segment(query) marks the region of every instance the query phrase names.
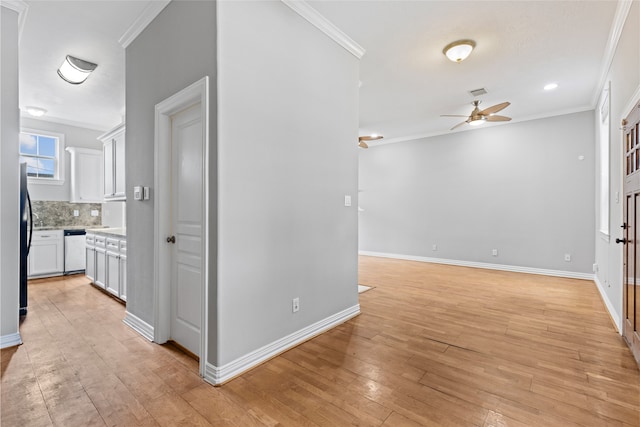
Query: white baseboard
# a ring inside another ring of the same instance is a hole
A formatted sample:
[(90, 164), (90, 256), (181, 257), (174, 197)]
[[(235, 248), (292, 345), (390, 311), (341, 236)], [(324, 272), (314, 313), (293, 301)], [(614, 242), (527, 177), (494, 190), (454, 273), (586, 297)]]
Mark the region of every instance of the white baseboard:
[(606, 307), (609, 312), (610, 316), (615, 324), (618, 333), (622, 335), (622, 318), (615, 309), (607, 294), (604, 289), (604, 287), (596, 275), (594, 277), (594, 281), (604, 302)]
[(360, 306), (357, 304), (333, 315), (260, 348), (220, 367), (218, 367), (206, 362), (204, 379), (208, 382), (215, 385), (220, 385), (260, 364), (265, 361), (282, 353), (360, 314)]
[(359, 251), (359, 255), (407, 260), (431, 263), (443, 264), (467, 267), (506, 271), (533, 274), (569, 278), (592, 280), (595, 278), (594, 274), (555, 270), (518, 266), (496, 264), (479, 262), (434, 258), (409, 255), (385, 253), (366, 251)]
[(16, 333), (0, 336), (0, 349), (11, 347), (22, 344), (21, 336), (20, 335), (18, 331), (17, 333)]
[(136, 316), (127, 311), (123, 320), (123, 322), (141, 335), (145, 338), (150, 341), (154, 341), (154, 327), (144, 321)]

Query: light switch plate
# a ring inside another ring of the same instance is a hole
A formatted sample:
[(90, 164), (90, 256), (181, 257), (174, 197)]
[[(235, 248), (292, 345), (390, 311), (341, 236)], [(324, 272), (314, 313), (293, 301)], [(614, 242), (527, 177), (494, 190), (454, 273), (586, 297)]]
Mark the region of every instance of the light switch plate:
[(350, 195), (345, 195), (344, 198), (344, 205), (345, 207), (349, 207), (352, 206), (352, 202), (351, 197)]
[(149, 200), (150, 196), (150, 191), (149, 187), (145, 186), (144, 188), (143, 186), (143, 200)]

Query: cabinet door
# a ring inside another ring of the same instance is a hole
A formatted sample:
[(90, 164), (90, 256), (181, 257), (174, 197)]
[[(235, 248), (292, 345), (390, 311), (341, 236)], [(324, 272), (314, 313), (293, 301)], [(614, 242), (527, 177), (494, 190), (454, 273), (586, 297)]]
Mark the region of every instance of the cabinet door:
[(125, 176), (125, 137), (123, 133), (114, 139), (114, 197), (123, 198), (126, 196)]
[(75, 183), (71, 183), (76, 187), (76, 197), (78, 202), (101, 202), (103, 198), (103, 194), (101, 194), (102, 168), (100, 155), (89, 154), (85, 153), (78, 153), (77, 164), (73, 166), (76, 168), (77, 172)]
[(114, 194), (114, 165), (113, 144), (113, 140), (104, 142), (103, 153), (104, 187), (104, 198), (112, 198)]
[(105, 288), (106, 278), (106, 250), (100, 248), (96, 248), (96, 262), (95, 279), (94, 283), (100, 287)]
[(40, 236), (32, 241), (30, 252), (28, 259), (29, 264), (28, 269), (30, 276), (53, 275), (62, 273), (64, 268), (63, 251), (63, 242), (53, 231), (52, 234), (45, 234)]
[(91, 247), (85, 247), (86, 255), (86, 261), (85, 274), (87, 278), (93, 282), (95, 281), (96, 263), (96, 253), (95, 248)]
[(127, 257), (121, 254), (120, 257), (120, 269), (119, 267), (120, 275), (120, 293), (119, 297), (126, 302), (126, 288), (127, 278), (126, 279), (127, 272)]
[(120, 290), (119, 281), (120, 283), (119, 260), (119, 255), (113, 252), (107, 251), (106, 254), (106, 274), (105, 289), (109, 292), (119, 297)]

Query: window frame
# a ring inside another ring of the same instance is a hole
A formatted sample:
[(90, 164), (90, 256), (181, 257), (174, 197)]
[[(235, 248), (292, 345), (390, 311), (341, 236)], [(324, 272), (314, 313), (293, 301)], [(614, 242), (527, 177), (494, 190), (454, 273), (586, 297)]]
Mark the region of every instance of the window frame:
[[(66, 173), (65, 164), (65, 134), (44, 130), (29, 128), (21, 128), (19, 133), (24, 134), (40, 136), (54, 138), (58, 141), (56, 149), (56, 158), (54, 164), (54, 177), (52, 178), (27, 176), (27, 180), (29, 184), (44, 185), (64, 185)], [(19, 157), (23, 156), (19, 147)]]

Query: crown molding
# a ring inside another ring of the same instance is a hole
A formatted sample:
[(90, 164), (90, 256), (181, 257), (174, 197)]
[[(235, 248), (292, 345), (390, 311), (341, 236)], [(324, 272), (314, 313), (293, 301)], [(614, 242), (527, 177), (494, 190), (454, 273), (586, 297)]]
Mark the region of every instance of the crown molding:
[(34, 117), (27, 114), (29, 113), (23, 113), (22, 110), (20, 115), (21, 119), (26, 119), (51, 123), (75, 127), (92, 130), (103, 132), (107, 131), (113, 127), (105, 127), (104, 125), (92, 123), (70, 120), (56, 117), (48, 116)]
[(172, 0), (154, 0), (149, 2), (145, 8), (132, 24), (119, 39), (118, 42), (126, 49), (138, 36), (160, 13), (170, 2)]
[(601, 72), (592, 100), (592, 106), (595, 108), (599, 99), (602, 89), (605, 85), (606, 81), (623, 29), (630, 10), (634, 0), (620, 0), (617, 4), (616, 12), (614, 18), (610, 31), (609, 37), (605, 51)]
[(303, 0), (280, 0), (287, 6), (321, 31), (357, 58), (361, 59), (365, 52), (365, 49), (347, 35), (325, 17)]
[(0, 5), (14, 11), (18, 13), (18, 37), (19, 43), (21, 38), (26, 21), (27, 16), (29, 8), (28, 4), (22, 0), (1, 0)]

